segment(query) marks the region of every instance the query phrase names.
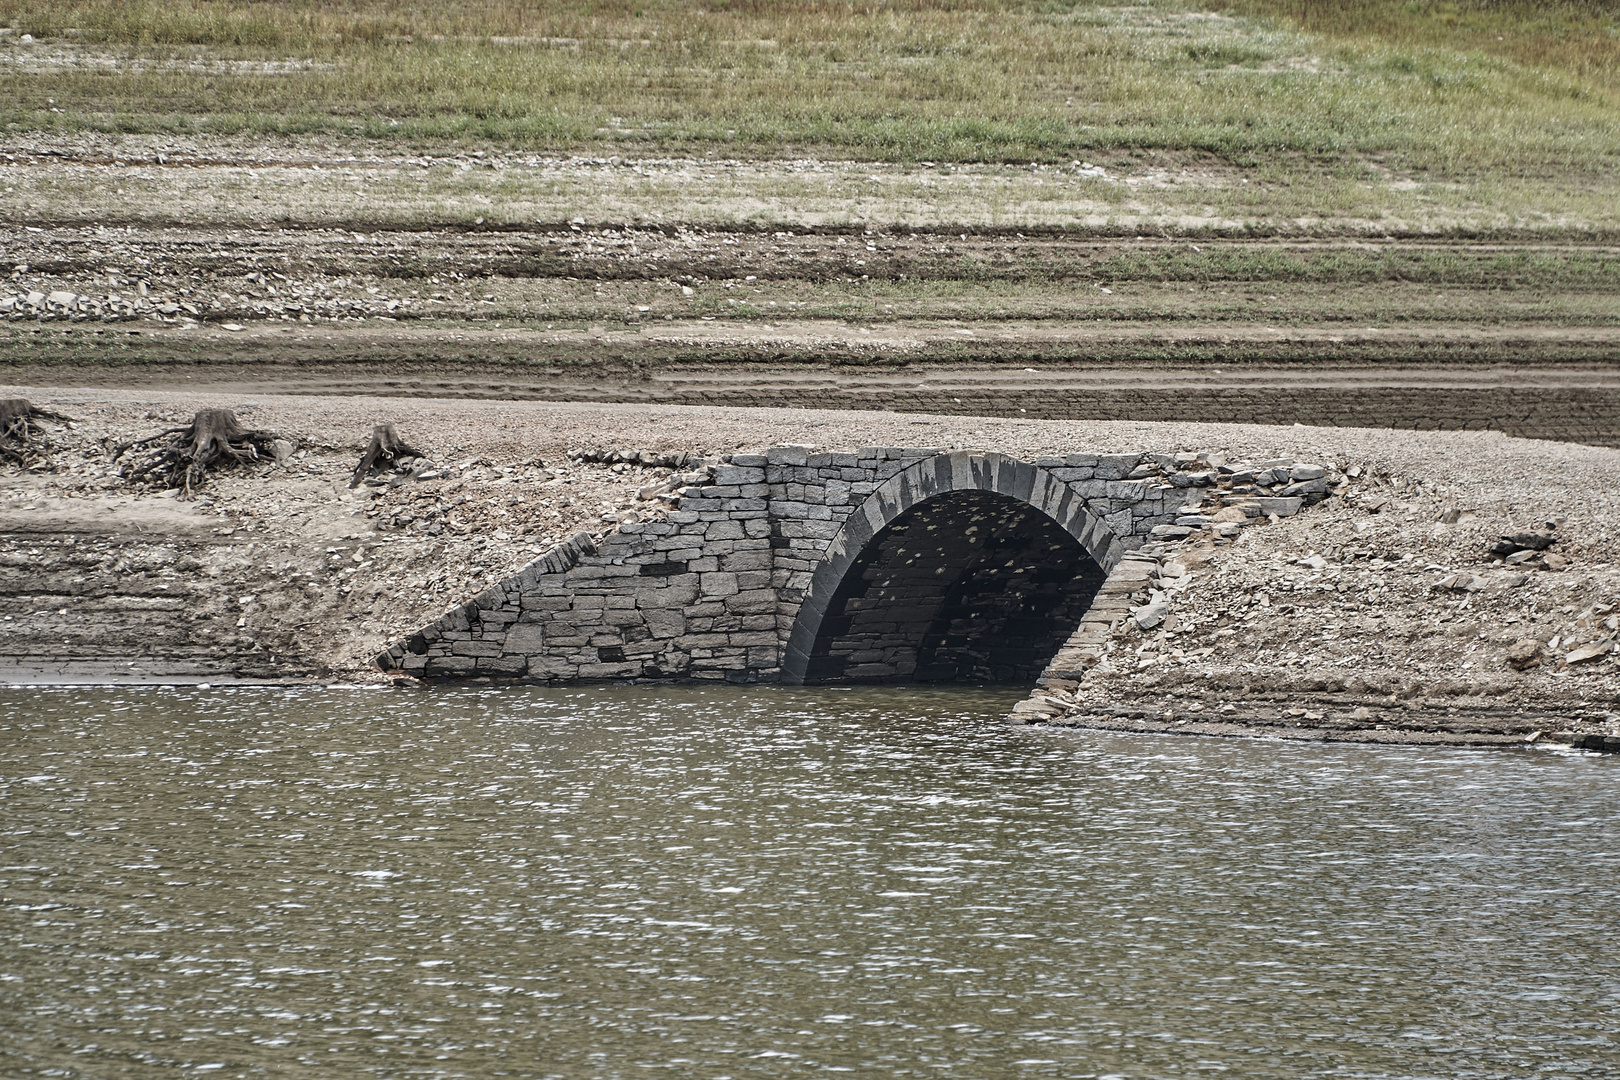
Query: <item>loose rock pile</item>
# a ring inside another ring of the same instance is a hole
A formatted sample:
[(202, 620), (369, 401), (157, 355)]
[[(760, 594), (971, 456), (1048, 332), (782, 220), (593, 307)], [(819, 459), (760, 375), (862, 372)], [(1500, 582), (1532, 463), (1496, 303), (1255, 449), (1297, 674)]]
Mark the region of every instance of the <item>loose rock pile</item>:
[(416, 315), (429, 316), (435, 313), (425, 306), (439, 301), (417, 297), (393, 298), (378, 290), (360, 295), (343, 295), (329, 282), (320, 282), (319, 293), (284, 275), (251, 271), (230, 282), (222, 278), (219, 284), (254, 290), (253, 294), (222, 289), (175, 288), (160, 292), (143, 278), (123, 288), (80, 293), (71, 289), (24, 287), (0, 297), (0, 320), (39, 322), (126, 322), (143, 320), (162, 323), (219, 322), (232, 331), (245, 328), (229, 319), (303, 322), (356, 320), (368, 317), (396, 321)]

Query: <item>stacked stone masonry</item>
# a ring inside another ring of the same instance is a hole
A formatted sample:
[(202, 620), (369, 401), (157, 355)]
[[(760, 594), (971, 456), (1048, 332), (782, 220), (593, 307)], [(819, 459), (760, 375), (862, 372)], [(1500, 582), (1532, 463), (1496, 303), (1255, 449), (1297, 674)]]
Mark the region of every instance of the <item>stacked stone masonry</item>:
[[(488, 677), (558, 683), (588, 680), (671, 679), (784, 682), (824, 679), (906, 680), (918, 675), (919, 656), (936, 678), (1032, 677), (1026, 657), (991, 654), (963, 636), (963, 621), (981, 617), (1036, 652), (1068, 662), (1091, 622), (1122, 617), (1122, 580), (1104, 582), (1110, 570), (1130, 577), (1126, 554), (1150, 539), (1181, 535), (1202, 524), (1187, 516), (1217, 480), (1216, 464), (1192, 455), (1079, 453), (1024, 462), (996, 454), (879, 447), (839, 454), (787, 446), (698, 466), (637, 521), (626, 521), (597, 541), (582, 533), (384, 652), (379, 665), (426, 679)], [(1321, 469), (1266, 466), (1234, 477), (1254, 513), (1286, 512), (1326, 489)], [(875, 590), (908, 606), (909, 632), (892, 619), (860, 641), (861, 599)], [(873, 570), (871, 552), (883, 546), (958, 587), (931, 586), (920, 568)], [(961, 585), (968, 577), (1000, 573), (1008, 602)], [(1036, 618), (1052, 618), (1061, 636), (1042, 635)], [(1018, 563), (1051, 552), (1048, 568)], [(905, 528), (928, 543), (896, 541)], [(940, 543), (941, 528), (968, 540)]]

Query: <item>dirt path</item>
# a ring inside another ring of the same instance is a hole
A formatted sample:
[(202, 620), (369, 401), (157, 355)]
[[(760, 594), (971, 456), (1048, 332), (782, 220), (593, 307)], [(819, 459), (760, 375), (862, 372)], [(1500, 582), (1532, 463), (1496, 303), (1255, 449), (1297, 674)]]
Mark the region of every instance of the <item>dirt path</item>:
[[(0, 370), (13, 382), (52, 387), (51, 397), (67, 401), (99, 389), (208, 390), (250, 399), (269, 393), (817, 408), (1058, 419), (1239, 422), (1432, 430), (1494, 430), (1518, 436), (1620, 445), (1620, 375), (1609, 363), (1620, 331), (1539, 332), (1432, 328), (1347, 332), (1232, 325), (1217, 331), (1125, 325), (1008, 323), (970, 328), (933, 323), (855, 325), (847, 322), (711, 323), (688, 319), (639, 329), (552, 329), (375, 322), (324, 325), (253, 323), (233, 332), (216, 323), (127, 328), (124, 324), (16, 323), (0, 329), (0, 351), (13, 359)], [(1531, 355), (1532, 362), (1486, 361), (1501, 354)]]

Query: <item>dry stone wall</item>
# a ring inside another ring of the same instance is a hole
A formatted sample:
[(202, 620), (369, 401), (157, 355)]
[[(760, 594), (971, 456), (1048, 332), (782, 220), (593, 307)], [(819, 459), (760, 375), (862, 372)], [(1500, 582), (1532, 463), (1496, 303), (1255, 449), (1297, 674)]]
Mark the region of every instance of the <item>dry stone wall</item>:
[[(382, 667), (429, 679), (492, 677), (561, 683), (579, 680), (670, 679), (797, 682), (815, 676), (811, 662), (818, 634), (845, 577), (878, 535), (912, 509), (934, 500), (972, 495), (1033, 507), (1079, 544), (1102, 576), (1148, 539), (1180, 535), (1207, 522), (1191, 520), (1184, 507), (1204, 501), (1198, 487), (1248, 491), (1269, 512), (1286, 512), (1327, 489), (1322, 470), (1285, 463), (1235, 469), (1206, 455), (1074, 454), (1023, 462), (999, 454), (870, 447), (843, 454), (785, 445), (757, 455), (738, 454), (683, 474), (679, 488), (649, 495), (649, 511), (596, 540), (583, 533), (448, 613), (377, 658)], [(886, 672), (895, 679), (912, 676), (901, 664)], [(882, 659), (865, 658), (878, 665), (865, 673), (884, 678)]]

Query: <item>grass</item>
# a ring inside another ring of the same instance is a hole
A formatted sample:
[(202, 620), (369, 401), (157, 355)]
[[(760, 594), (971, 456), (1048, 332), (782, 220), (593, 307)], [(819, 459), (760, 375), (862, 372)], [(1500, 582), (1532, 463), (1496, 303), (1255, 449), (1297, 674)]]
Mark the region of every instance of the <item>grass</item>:
[[(1281, 153), (1321, 161), (1377, 159), (1401, 169), (1461, 176), (1581, 176), (1606, 183), (1620, 157), (1620, 21), (1612, 4), (1589, 3), (1219, 0), (1208, 6), (1158, 0), (1103, 7), (1056, 0), (896, 0), (861, 3), (816, 0), (576, 0), (557, 3), (322, 0), (97, 0), (54, 4), (0, 0), (0, 23), (16, 30), (0, 48), (0, 120), (10, 131), (355, 134), (403, 141), (457, 139), (550, 149), (687, 150), (737, 156), (777, 156), (798, 148), (856, 158), (948, 162), (1052, 162), (1127, 151), (1190, 152), (1249, 166)], [(13, 43), (22, 32), (41, 40), (32, 48)]]

